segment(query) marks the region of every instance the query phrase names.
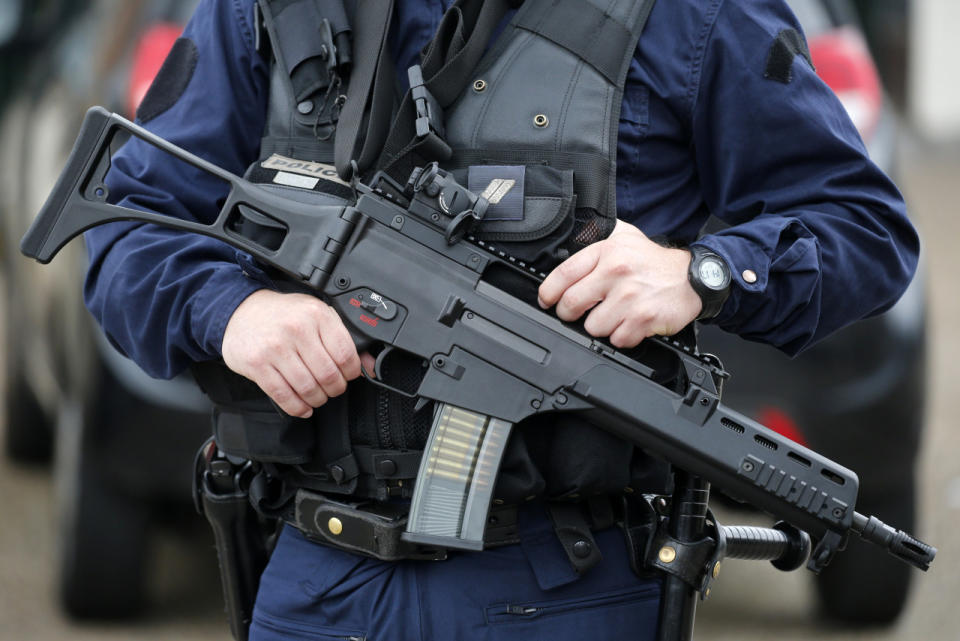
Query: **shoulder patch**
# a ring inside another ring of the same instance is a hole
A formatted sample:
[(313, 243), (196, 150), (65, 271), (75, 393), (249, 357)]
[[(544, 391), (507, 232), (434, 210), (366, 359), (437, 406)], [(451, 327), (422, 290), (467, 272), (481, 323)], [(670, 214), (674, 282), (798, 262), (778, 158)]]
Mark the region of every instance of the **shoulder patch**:
[(173, 106), (184, 93), (196, 69), (198, 58), (198, 51), (194, 42), (187, 38), (181, 37), (177, 39), (137, 110), (136, 118), (144, 125)]
[(796, 29), (785, 29), (780, 32), (771, 47), (767, 57), (764, 77), (787, 84), (792, 81), (792, 63), (798, 54), (802, 56), (813, 69), (813, 65), (807, 44), (803, 36)]

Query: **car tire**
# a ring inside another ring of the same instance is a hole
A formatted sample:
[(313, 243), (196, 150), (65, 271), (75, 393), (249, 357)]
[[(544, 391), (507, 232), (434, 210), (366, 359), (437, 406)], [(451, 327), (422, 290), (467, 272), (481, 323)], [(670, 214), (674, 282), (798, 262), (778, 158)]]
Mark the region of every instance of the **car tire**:
[(84, 411), (79, 403), (64, 403), (59, 423), (55, 470), (59, 564), (58, 589), (61, 605), (67, 614), (76, 619), (115, 619), (133, 616), (143, 608), (149, 519), (147, 506), (122, 493), (106, 479), (104, 461), (98, 461), (91, 437), (91, 423), (96, 419), (97, 411)]
[[(53, 456), (53, 426), (24, 373), (25, 355), (20, 337), (25, 335), (19, 331), (20, 323), (14, 305), (8, 305), (4, 321), (5, 345), (6, 357), (3, 396), (0, 400), (5, 416), (3, 442), (4, 451), (8, 458), (19, 463), (39, 464), (48, 463)], [(9, 279), (4, 290), (8, 301), (17, 300)]]
[(4, 388), (4, 395), (0, 403), (4, 405), (5, 415), (4, 450), (9, 459), (19, 463), (36, 464), (45, 464), (51, 460), (53, 449), (52, 429), (34, 393), (23, 377), (12, 371), (8, 371)]

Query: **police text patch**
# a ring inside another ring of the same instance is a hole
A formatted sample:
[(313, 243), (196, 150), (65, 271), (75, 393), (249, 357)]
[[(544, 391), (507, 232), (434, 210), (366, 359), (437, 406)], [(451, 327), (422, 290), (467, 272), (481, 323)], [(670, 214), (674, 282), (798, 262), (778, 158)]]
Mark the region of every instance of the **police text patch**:
[(336, 168), (332, 165), (322, 163), (298, 160), (274, 154), (260, 163), (262, 168), (269, 169), (323, 179), (349, 187), (349, 183), (342, 180), (337, 173)]

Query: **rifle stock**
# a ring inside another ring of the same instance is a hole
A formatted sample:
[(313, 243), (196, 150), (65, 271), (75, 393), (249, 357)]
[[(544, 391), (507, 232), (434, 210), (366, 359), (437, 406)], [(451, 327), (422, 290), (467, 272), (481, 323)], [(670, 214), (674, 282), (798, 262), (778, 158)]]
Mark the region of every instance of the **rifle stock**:
[[(453, 184), (443, 171), (421, 172), (403, 199), (357, 184), (360, 195), (354, 207), (302, 204), (243, 180), (100, 108), (90, 109), (66, 168), (47, 202), (20, 246), (25, 254), (47, 263), (66, 242), (90, 227), (116, 220), (138, 220), (215, 237), (248, 252), (335, 307), (357, 341), (384, 343), (377, 365), (378, 385), (392, 386), (380, 377), (382, 364), (389, 358), (415, 358), (429, 364), (417, 389), (403, 392), (438, 402), (439, 409), (421, 467), (406, 538), (456, 548), (479, 548), (495, 475), (511, 425), (538, 413), (569, 411), (583, 413), (593, 423), (735, 496), (806, 531), (819, 541), (807, 567), (819, 571), (854, 532), (923, 570), (935, 557), (936, 549), (855, 511), (859, 480), (853, 472), (719, 403), (725, 373), (719, 363), (667, 339), (647, 339), (638, 358), (619, 352), (502, 289), (500, 275), (507, 273), (535, 288), (544, 275), (492, 248), (469, 240), (453, 242), (469, 209), (448, 214), (422, 187), (430, 180)], [(110, 140), (123, 130), (229, 183), (231, 192), (213, 223), (207, 225), (108, 204), (105, 180), (109, 167)], [(239, 232), (238, 219), (264, 216), (286, 228), (279, 245), (268, 248)], [(660, 383), (665, 363), (679, 374), (673, 387)], [(482, 199), (473, 195), (468, 206), (482, 211)]]

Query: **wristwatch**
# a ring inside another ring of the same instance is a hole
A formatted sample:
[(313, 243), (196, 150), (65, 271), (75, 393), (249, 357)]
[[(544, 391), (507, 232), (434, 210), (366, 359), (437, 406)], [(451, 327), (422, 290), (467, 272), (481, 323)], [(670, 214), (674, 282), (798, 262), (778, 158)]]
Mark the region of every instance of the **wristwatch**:
[(710, 319), (718, 315), (730, 292), (731, 278), (730, 268), (722, 257), (703, 246), (693, 245), (688, 248), (692, 256), (688, 272), (689, 282), (702, 301), (702, 310), (696, 320)]

